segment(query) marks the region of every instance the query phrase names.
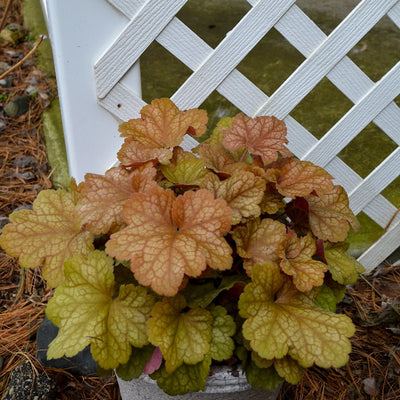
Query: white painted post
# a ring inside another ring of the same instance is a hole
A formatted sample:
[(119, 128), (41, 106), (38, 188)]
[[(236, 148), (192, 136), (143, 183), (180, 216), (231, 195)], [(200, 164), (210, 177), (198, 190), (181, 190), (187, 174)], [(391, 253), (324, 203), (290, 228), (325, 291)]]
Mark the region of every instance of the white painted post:
[[(119, 137), (118, 126), (120, 122), (97, 103), (95, 80), (93, 68), (97, 61), (120, 33), (126, 26), (128, 21), (126, 17), (104, 0), (41, 0), (46, 17), (50, 38), (52, 43), (65, 139), (70, 173), (78, 182), (82, 181), (85, 173), (104, 173), (116, 160), (116, 154), (122, 142)], [(136, 64), (123, 78), (124, 85), (141, 97), (140, 76), (139, 64)], [(137, 110), (132, 110), (132, 118), (138, 117)], [(121, 98), (121, 104), (125, 101)]]

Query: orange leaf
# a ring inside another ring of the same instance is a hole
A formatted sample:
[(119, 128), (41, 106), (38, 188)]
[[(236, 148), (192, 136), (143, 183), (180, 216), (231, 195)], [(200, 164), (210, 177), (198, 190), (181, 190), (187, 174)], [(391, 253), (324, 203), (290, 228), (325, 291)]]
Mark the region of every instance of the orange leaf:
[(259, 205), (263, 197), (265, 189), (265, 180), (256, 176), (252, 173), (247, 171), (242, 171), (236, 173), (229, 178), (223, 181), (219, 180), (218, 176), (211, 174), (205, 177), (200, 187), (206, 188), (214, 194), (216, 198), (224, 199), (232, 210), (233, 211), (232, 224), (234, 225), (240, 223), (243, 218), (254, 217), (258, 217), (261, 212)]
[(283, 144), (288, 143), (286, 136), (286, 126), (284, 122), (274, 117), (266, 116), (251, 118), (239, 113), (235, 118), (232, 124), (232, 128), (222, 132), (224, 137), (223, 141), (223, 145), (232, 152), (242, 148), (247, 149), (251, 154), (261, 156), (264, 162), (271, 162), (277, 160), (279, 152), (284, 157), (292, 156), (290, 152)]
[(272, 182), (275, 182), (277, 189), (283, 196), (292, 198), (305, 196), (309, 194), (314, 190), (318, 189), (321, 193), (332, 189), (332, 176), (322, 168), (315, 165), (310, 162), (291, 158), (289, 159), (281, 159), (272, 165), (266, 172), (267, 179)]
[(204, 110), (193, 109), (185, 111), (181, 111), (175, 106), (171, 100), (165, 98), (152, 101), (150, 105), (145, 106), (141, 111), (141, 118), (130, 120), (120, 125), (120, 131), (122, 136), (127, 138), (121, 148), (118, 157), (123, 165), (134, 165), (152, 160), (157, 160), (164, 165), (172, 156), (171, 147), (178, 146), (182, 141), (185, 134), (188, 133), (197, 136), (201, 135), (206, 131), (207, 115)]
[(315, 240), (309, 236), (305, 236), (300, 238), (296, 237), (290, 237), (284, 242), (279, 245), (277, 253), (282, 259), (280, 263), (281, 269), (287, 274), (293, 276), (293, 282), (298, 290), (304, 292), (310, 291), (315, 286), (321, 286), (324, 280), (324, 276), (327, 269), (327, 265), (312, 258), (316, 251), (316, 247)]
[(199, 154), (201, 158), (204, 162), (207, 168), (211, 169), (216, 172), (226, 172), (227, 168), (235, 165), (235, 160), (233, 156), (224, 150), (223, 146), (219, 144), (212, 145), (205, 143), (199, 146)]
[(89, 174), (85, 174), (85, 182), (79, 185), (81, 195), (77, 205), (77, 213), (81, 216), (86, 228), (93, 234), (104, 234), (110, 231), (114, 231), (123, 225), (122, 215), (122, 208), (124, 203), (135, 192), (145, 191), (157, 183), (153, 180), (157, 171), (152, 167), (144, 169), (143, 172), (138, 169), (132, 173), (120, 167), (108, 170), (105, 175)]
[(64, 281), (63, 265), (65, 260), (76, 254), (86, 254), (93, 249), (93, 236), (82, 229), (81, 218), (74, 213), (75, 206), (72, 195), (66, 191), (45, 190), (40, 192), (33, 204), (33, 209), (16, 211), (10, 217), (10, 223), (4, 227), (0, 239), (0, 245), (7, 253), (15, 257), (19, 257), (19, 262), (23, 268), (34, 268), (42, 264), (43, 276), (51, 286), (56, 287)]
[(283, 200), (284, 197), (277, 191), (274, 184), (270, 182), (267, 182), (265, 191), (264, 196), (260, 204), (261, 210), (269, 214), (273, 214), (277, 212), (281, 208), (285, 207), (285, 203)]
[(232, 263), (231, 248), (223, 237), (223, 233), (229, 231), (232, 212), (223, 200), (215, 200), (212, 194), (204, 189), (194, 192), (187, 192), (183, 195), (176, 198), (171, 190), (164, 190), (158, 187), (143, 193), (133, 194), (124, 206), (123, 217), (127, 227), (112, 235), (106, 246), (108, 254), (120, 260), (131, 260), (131, 268), (140, 284), (151, 287), (157, 293), (167, 296), (172, 296), (177, 293), (185, 274), (192, 277), (199, 276), (208, 264), (211, 268), (222, 270), (230, 269)]
[(235, 228), (232, 235), (237, 247), (237, 252), (241, 257), (245, 259), (244, 263), (244, 267), (249, 275), (251, 275), (251, 270), (255, 264), (261, 264), (266, 261), (275, 262), (278, 266), (279, 258), (277, 251), (281, 243), (285, 241), (287, 237), (286, 230), (286, 226), (278, 221), (275, 221), (271, 219), (264, 219), (260, 222), (259, 220), (254, 220), (250, 222), (245, 226), (240, 226)]
[(354, 230), (358, 229), (359, 225), (358, 221), (349, 207), (349, 202), (348, 197), (342, 186), (334, 186), (330, 192), (322, 193), (316, 192), (317, 195), (311, 194), (308, 196), (304, 197), (308, 204), (308, 213), (310, 226), (314, 235), (321, 239), (335, 242), (344, 241), (347, 237), (350, 224)]

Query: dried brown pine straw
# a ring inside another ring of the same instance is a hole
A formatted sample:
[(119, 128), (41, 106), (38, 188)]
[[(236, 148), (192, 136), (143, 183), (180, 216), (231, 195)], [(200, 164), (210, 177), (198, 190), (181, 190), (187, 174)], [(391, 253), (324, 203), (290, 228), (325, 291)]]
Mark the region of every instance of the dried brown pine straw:
[[(23, 273), (15, 260), (0, 251), (0, 356), (4, 357), (4, 365), (0, 372), (0, 393), (4, 392), (10, 374), (15, 367), (27, 359), (40, 371), (45, 371), (56, 380), (58, 400), (119, 400), (119, 392), (114, 378), (107, 379), (76, 377), (64, 370), (46, 369), (37, 364), (35, 357), (35, 334), (44, 312), (44, 306), (51, 293), (38, 271), (27, 271)], [(359, 399), (400, 400), (400, 337), (392, 334), (385, 325), (366, 327), (358, 325), (356, 335), (352, 338), (353, 350), (348, 367), (326, 370), (314, 367), (306, 371), (300, 384), (296, 386), (285, 384), (279, 398), (283, 400), (355, 400)], [(39, 96), (30, 99), (30, 108), (27, 114), (16, 119), (6, 118), (7, 125), (0, 134), (0, 216), (6, 216), (18, 206), (31, 204), (40, 190), (51, 187), (44, 144), (41, 135), (41, 115), (48, 102)], [(383, 313), (382, 295), (392, 300), (396, 293), (400, 294), (400, 268), (386, 265), (375, 278), (368, 277), (370, 285), (363, 281), (356, 284), (347, 297), (350, 303), (343, 306), (341, 310), (357, 322), (367, 321), (371, 313)], [(14, 79), (12, 88), (2, 88), (2, 93), (7, 94), (10, 100), (17, 96), (27, 96), (26, 89), (31, 79), (36, 78), (35, 86), (52, 96), (56, 91), (54, 85), (36, 69), (31, 59), (26, 66), (22, 66), (12, 73)], [(0, 42), (0, 59), (12, 65), (18, 61), (6, 51), (26, 54), (31, 48), (29, 43), (22, 42), (13, 47)], [(11, 10), (6, 22), (22, 24), (20, 0), (12, 1)], [(363, 389), (363, 380), (369, 377), (376, 377), (379, 395), (373, 397), (368, 396)], [(36, 161), (35, 165), (18, 170), (13, 163), (19, 156), (33, 156)], [(34, 174), (34, 179), (26, 181), (15, 175), (29, 171)], [(2, 107), (7, 103), (0, 100)]]
[[(371, 276), (367, 277), (368, 281), (359, 280), (346, 298), (353, 301), (341, 310), (357, 322), (356, 333), (351, 341), (353, 348), (348, 366), (338, 369), (332, 368), (328, 370), (314, 367), (305, 372), (303, 379), (296, 387), (286, 384), (281, 392), (279, 399), (301, 400), (306, 399), (314, 400), (359, 399), (400, 400), (400, 336), (393, 335), (388, 329), (392, 324), (382, 324), (375, 326), (359, 326), (371, 321), (371, 315), (375, 316), (384, 311), (382, 304), (383, 296), (385, 301), (400, 299), (400, 268), (389, 265), (385, 267), (381, 267), (379, 276), (375, 278)], [(369, 396), (364, 390), (363, 379), (374, 377), (376, 381), (377, 396)], [(397, 326), (400, 327), (400, 317), (397, 321)]]

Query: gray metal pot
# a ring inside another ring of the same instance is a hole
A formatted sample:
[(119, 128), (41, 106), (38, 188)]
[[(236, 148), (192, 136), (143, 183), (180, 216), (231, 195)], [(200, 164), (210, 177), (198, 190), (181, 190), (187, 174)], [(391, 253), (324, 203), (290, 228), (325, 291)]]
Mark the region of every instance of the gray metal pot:
[(176, 396), (170, 396), (166, 394), (157, 386), (156, 382), (146, 375), (142, 375), (140, 378), (128, 382), (123, 380), (117, 376), (122, 400), (217, 400), (276, 400), (278, 396), (281, 384), (272, 392), (267, 392), (261, 389), (254, 389), (249, 385), (243, 372), (241, 370), (235, 377), (231, 372), (231, 368), (225, 366), (223, 367), (212, 367), (212, 375), (207, 378), (207, 384), (204, 392), (190, 392), (184, 395)]

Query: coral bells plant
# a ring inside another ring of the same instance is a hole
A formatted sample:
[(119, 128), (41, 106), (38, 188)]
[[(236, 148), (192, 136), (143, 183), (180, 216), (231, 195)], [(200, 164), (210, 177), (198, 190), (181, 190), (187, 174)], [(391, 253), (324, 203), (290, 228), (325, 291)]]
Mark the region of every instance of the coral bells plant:
[(287, 148), (286, 127), (283, 121), (267, 116), (250, 118), (242, 114), (221, 120), (212, 134), (191, 153), (179, 147), (186, 134), (201, 136), (206, 132), (207, 112), (196, 109), (181, 111), (168, 99), (157, 99), (142, 109), (140, 118), (123, 123), (119, 130), (125, 139), (118, 154), (120, 165), (107, 171), (104, 175), (90, 174), (78, 186), (72, 179), (71, 190), (43, 190), (30, 209), (13, 212), (0, 238), (0, 244), (8, 254), (18, 257), (23, 268), (34, 268), (41, 265), (44, 277), (55, 290), (45, 313), (59, 328), (59, 333), (49, 346), (48, 359), (72, 356), (89, 345), (94, 359), (103, 370), (115, 369), (122, 378), (129, 380), (148, 373), (166, 393), (173, 395), (204, 389), (211, 364), (241, 365), (251, 385), (270, 390), (283, 380), (294, 384), (300, 381), (304, 369), (315, 365), (326, 368), (343, 366), (348, 360), (354, 327), (348, 316), (336, 314), (336, 304), (342, 299), (346, 285), (355, 282), (363, 267), (347, 253), (346, 237), (350, 228), (357, 228), (357, 221), (349, 207), (346, 193), (325, 170), (309, 162), (296, 159)]

